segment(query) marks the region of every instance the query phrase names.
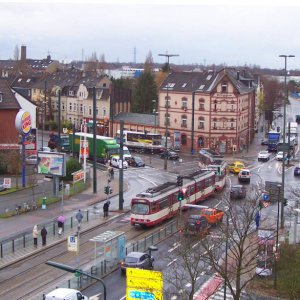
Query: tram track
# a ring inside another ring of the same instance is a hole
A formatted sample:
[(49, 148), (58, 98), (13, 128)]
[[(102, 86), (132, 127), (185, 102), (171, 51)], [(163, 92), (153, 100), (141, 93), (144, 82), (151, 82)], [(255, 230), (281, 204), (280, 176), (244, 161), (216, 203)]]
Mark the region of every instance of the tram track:
[(66, 239), (54, 245), (43, 248), (39, 251), (32, 254), (21, 260), (13, 262), (5, 266), (0, 269), (0, 298), (13, 300), (24, 299), (40, 299), (43, 293), (47, 292), (49, 289), (53, 289), (59, 284), (70, 279), (72, 275), (58, 269), (51, 268), (44, 263), (50, 260), (84, 269), (94, 261), (94, 254), (95, 248), (94, 243), (88, 240), (107, 230), (114, 231), (121, 231), (125, 233), (127, 243), (131, 241), (135, 241), (145, 236), (158, 229), (158, 227), (148, 230), (140, 230), (132, 227), (130, 223), (119, 222), (122, 217), (119, 217), (106, 223), (84, 230), (80, 235), (80, 253), (79, 258), (73, 253), (67, 252)]

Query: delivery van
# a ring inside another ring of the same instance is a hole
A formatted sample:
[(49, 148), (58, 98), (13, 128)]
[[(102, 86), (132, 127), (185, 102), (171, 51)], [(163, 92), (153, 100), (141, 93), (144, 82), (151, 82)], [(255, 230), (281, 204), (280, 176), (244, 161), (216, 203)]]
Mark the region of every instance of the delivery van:
[(62, 288), (58, 288), (45, 295), (43, 295), (43, 300), (88, 300), (88, 298), (86, 296), (82, 295), (80, 291), (74, 289)]

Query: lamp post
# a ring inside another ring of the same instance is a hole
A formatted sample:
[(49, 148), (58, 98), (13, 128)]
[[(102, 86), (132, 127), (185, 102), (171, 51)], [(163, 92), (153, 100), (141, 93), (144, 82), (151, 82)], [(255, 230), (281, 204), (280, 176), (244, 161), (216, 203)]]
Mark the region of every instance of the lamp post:
[(154, 106), (153, 112), (154, 114), (154, 118), (155, 116), (154, 121), (154, 131), (156, 134), (156, 128), (157, 130), (156, 126), (156, 122), (157, 110), (157, 101), (156, 100), (152, 100), (152, 102)]
[[(277, 208), (277, 214), (276, 231), (276, 237), (275, 254), (274, 271), (274, 287), (276, 290), (277, 286), (277, 260), (278, 244), (279, 236), (278, 238), (279, 232), (279, 221), (280, 207), (279, 202), (280, 204), (280, 196), (281, 188), (283, 188), (283, 185), (282, 187), (280, 183), (278, 186), (277, 184), (278, 191)], [(284, 202), (282, 201), (281, 201), (282, 203)]]
[[(293, 55), (279, 55), (279, 57), (284, 58), (285, 62), (285, 69), (284, 77), (285, 91), (284, 106), (283, 104), (284, 109), (283, 116), (283, 146), (284, 144), (283, 151), (283, 157), (284, 159), (285, 155), (286, 137), (286, 104), (288, 99), (287, 82), (286, 84), (287, 76), (287, 58), (291, 58), (296, 56)], [(284, 191), (285, 171), (285, 160), (283, 159), (282, 161), (282, 194), (284, 198)], [(280, 227), (283, 228), (284, 228), (284, 202), (282, 198), (281, 201), (281, 222)]]
[[(166, 105), (166, 109), (165, 126), (165, 151), (167, 150), (167, 142), (168, 134), (169, 116), (168, 112), (169, 104), (169, 100), (168, 91), (169, 87), (167, 82), (166, 89), (167, 94), (166, 97), (167, 100)], [(167, 57), (167, 69), (168, 67), (167, 74), (167, 81), (168, 79), (168, 78), (170, 70), (169, 65), (169, 61), (170, 57), (180, 56), (176, 54), (159, 54), (157, 55)], [(167, 155), (165, 152), (164, 162), (164, 170), (167, 170)]]

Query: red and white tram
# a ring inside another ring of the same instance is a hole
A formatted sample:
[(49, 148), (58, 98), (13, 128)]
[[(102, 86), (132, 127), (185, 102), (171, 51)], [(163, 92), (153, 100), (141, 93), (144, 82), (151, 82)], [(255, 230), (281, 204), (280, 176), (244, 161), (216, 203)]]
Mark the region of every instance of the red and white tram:
[[(172, 217), (177, 214), (180, 204), (178, 197), (179, 189), (176, 185), (176, 182), (166, 182), (166, 183), (153, 187), (149, 188), (144, 192), (138, 194), (131, 200), (131, 225), (140, 225), (143, 227), (150, 227)], [(216, 175), (214, 171), (210, 170), (200, 170), (184, 176), (182, 190), (185, 191), (185, 195), (184, 200), (180, 201), (183, 208), (186, 204), (195, 204), (205, 199), (214, 193), (216, 188)]]
[(215, 171), (216, 175), (215, 191), (217, 192), (221, 192), (225, 186), (226, 182), (226, 171), (227, 165), (226, 161), (225, 161), (221, 159), (216, 159), (212, 164), (208, 165), (207, 169), (210, 170)]

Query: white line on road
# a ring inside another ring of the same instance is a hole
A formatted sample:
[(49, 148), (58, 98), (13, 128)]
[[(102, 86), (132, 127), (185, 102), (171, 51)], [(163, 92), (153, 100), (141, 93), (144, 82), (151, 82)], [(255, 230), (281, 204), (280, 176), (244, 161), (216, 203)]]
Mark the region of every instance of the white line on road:
[(174, 259), (169, 263), (168, 262), (167, 267), (171, 265), (178, 260), (176, 259), (178, 258)]

